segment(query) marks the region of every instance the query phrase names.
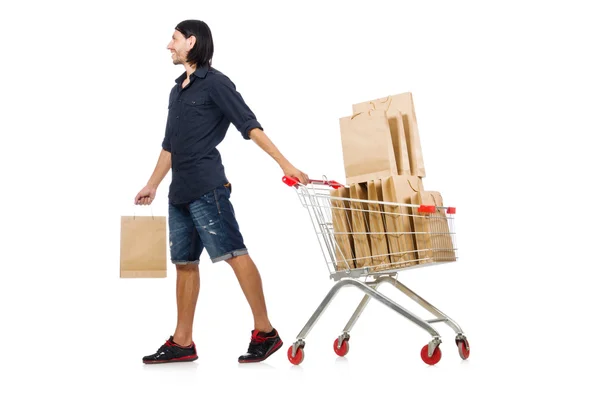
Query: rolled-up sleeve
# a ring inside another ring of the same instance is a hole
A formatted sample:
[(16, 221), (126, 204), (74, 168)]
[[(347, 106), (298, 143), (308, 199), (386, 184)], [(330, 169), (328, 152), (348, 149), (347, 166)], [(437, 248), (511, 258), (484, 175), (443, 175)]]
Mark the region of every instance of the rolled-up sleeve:
[(166, 151), (171, 152), (171, 141), (172, 131), (170, 119), (171, 117), (171, 107), (173, 102), (174, 94), (174, 87), (170, 93), (168, 103), (168, 111), (164, 137), (162, 143), (162, 148)]
[(214, 81), (210, 88), (210, 92), (211, 98), (220, 109), (228, 120), (231, 122), (242, 135), (244, 139), (250, 139), (249, 132), (255, 128), (263, 129), (261, 125), (257, 120), (256, 116), (245, 102), (241, 94), (237, 91), (235, 86), (231, 80), (224, 76), (219, 76)]
[(162, 142), (162, 147), (165, 151), (170, 152), (171, 152), (171, 135), (169, 126), (167, 121), (167, 126), (166, 126), (164, 138)]

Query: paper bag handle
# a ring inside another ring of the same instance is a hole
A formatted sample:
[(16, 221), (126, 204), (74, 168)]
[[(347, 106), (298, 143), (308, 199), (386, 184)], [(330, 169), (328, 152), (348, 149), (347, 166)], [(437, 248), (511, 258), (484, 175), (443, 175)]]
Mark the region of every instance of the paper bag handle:
[[(429, 193), (434, 204), (433, 206), (429, 205), (420, 205), (418, 211), (422, 213), (434, 213), (436, 212), (436, 208), (445, 208), (440, 205), (438, 205), (435, 195)], [(446, 212), (448, 214), (456, 214), (456, 207), (447, 207)]]
[[(150, 209), (152, 218), (154, 221), (154, 216), (152, 208), (152, 207), (151, 203), (149, 207), (150, 207)], [(133, 215), (133, 219), (134, 221), (136, 216), (135, 213), (135, 205), (134, 208)]]
[(387, 101), (387, 105), (386, 112), (390, 110), (389, 109), (391, 105), (392, 100), (391, 96), (386, 96), (388, 97), (384, 100), (369, 101), (369, 103), (373, 109), (370, 110), (376, 110), (375, 102), (386, 103)]
[(369, 109), (368, 111), (364, 112), (365, 111), (354, 113), (350, 118), (350, 120), (352, 120), (356, 117), (364, 113), (366, 113), (370, 116), (372, 115), (371, 112), (377, 109)]

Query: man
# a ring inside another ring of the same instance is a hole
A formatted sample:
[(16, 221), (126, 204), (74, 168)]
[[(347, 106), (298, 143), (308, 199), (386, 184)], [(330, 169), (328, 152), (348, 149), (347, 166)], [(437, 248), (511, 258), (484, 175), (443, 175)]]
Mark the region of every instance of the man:
[(158, 186), (171, 168), (172, 180), (169, 191), (169, 234), (171, 259), (177, 270), (176, 290), (177, 310), (177, 323), (174, 334), (153, 354), (142, 358), (144, 363), (163, 363), (194, 360), (198, 358), (192, 336), (193, 322), (199, 290), (199, 256), (205, 248), (213, 262), (225, 261), (232, 267), (251, 309), (254, 319), (254, 327), (247, 353), (239, 357), (238, 362), (261, 362), (283, 346), (280, 337), (268, 318), (260, 274), (247, 251), (229, 199), (233, 188), (226, 177), (220, 154), (216, 147), (223, 139), (230, 125), (234, 125), (244, 139), (252, 140), (277, 162), (286, 176), (296, 177), (304, 183), (308, 182), (307, 176), (288, 161), (264, 133), (261, 126), (229, 78), (212, 67), (213, 44), (211, 31), (205, 22), (194, 20), (186, 20), (177, 25), (168, 47), (175, 65), (183, 65), (186, 71), (175, 80), (176, 84), (171, 90), (168, 105), (168, 118), (162, 148), (155, 168), (147, 184), (135, 197), (135, 205), (149, 205), (154, 200)]

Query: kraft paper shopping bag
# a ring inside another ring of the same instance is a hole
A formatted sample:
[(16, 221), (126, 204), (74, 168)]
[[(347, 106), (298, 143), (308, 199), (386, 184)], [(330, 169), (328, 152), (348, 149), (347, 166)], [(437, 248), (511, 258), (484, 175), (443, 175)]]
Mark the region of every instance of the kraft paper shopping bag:
[[(366, 112), (373, 109), (387, 111), (391, 115), (399, 111), (402, 115), (402, 123), (407, 140), (408, 154), (409, 152), (411, 174), (421, 177), (425, 177), (425, 169), (415, 110), (412, 93), (407, 92), (354, 104), (352, 106), (353, 113)], [(403, 150), (399, 148), (396, 150)]]
[(345, 170), (346, 184), (359, 183), (398, 174), (392, 138), (386, 114), (383, 110), (368, 110), (339, 119), (343, 158)]
[(374, 180), (367, 183), (369, 219), (371, 250), (373, 258), (373, 265), (375, 270), (384, 270), (389, 268), (390, 262), (388, 243), (383, 213), (385, 210), (380, 202), (383, 202), (383, 194), (381, 180)]
[[(424, 190), (421, 178), (409, 175), (403, 175), (383, 179), (382, 183), (383, 197), (384, 201), (393, 203), (389, 205), (384, 205), (389, 248), (392, 268), (400, 268), (410, 266), (417, 264), (418, 257), (416, 253), (415, 230), (412, 208), (407, 205), (418, 199), (418, 192)], [(398, 205), (391, 205), (396, 202)]]
[(352, 236), (354, 241), (356, 265), (357, 268), (370, 267), (373, 263), (372, 259), (371, 242), (369, 237), (370, 233), (368, 207), (367, 203), (357, 200), (367, 200), (368, 196), (367, 188), (366, 184), (360, 183), (355, 183), (350, 186), (350, 198), (358, 201), (351, 201), (352, 221)]
[(443, 208), (443, 200), (440, 192), (434, 191), (425, 191), (419, 193), (419, 204), (430, 206), (435, 206), (435, 212), (429, 214), (428, 219), (428, 232), (429, 241), (424, 238), (424, 244), (429, 243), (431, 251), (432, 260), (435, 262), (451, 262), (456, 261), (456, 256), (450, 228), (446, 212)]
[(162, 216), (121, 216), (120, 257), (120, 278), (162, 278), (166, 277), (167, 255), (167, 246), (166, 241), (167, 237), (166, 222), (166, 217)]
[(342, 199), (350, 199), (350, 189), (345, 187), (330, 190), (332, 214), (332, 224), (334, 233), (335, 253), (335, 258), (336, 262), (334, 265), (336, 271), (350, 270), (355, 268), (354, 255), (354, 247), (352, 235), (350, 202)]
[[(433, 262), (433, 255), (431, 237), (431, 230), (430, 226), (431, 222), (431, 218), (434, 214), (434, 212), (422, 212), (419, 207), (412, 208), (415, 234), (415, 241), (417, 250), (418, 262), (420, 264), (424, 264)], [(424, 205), (424, 192), (420, 192), (411, 198), (412, 204), (419, 206)]]
[(390, 109), (386, 111), (390, 128), (397, 166), (399, 176), (400, 175), (411, 175), (411, 171), (410, 156), (408, 150), (408, 140), (404, 126), (403, 115), (398, 109)]

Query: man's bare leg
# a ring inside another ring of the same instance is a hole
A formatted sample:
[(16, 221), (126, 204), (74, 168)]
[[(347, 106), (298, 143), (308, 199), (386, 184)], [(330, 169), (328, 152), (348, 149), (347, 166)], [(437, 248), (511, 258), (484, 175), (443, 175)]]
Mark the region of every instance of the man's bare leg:
[(192, 343), (193, 337), (192, 333), (193, 329), (194, 316), (199, 292), (200, 281), (199, 276), (199, 268), (197, 264), (187, 264), (185, 265), (177, 265), (176, 297), (177, 307), (177, 326), (173, 337), (173, 341), (181, 346), (188, 346)]
[(231, 266), (236, 276), (246, 298), (250, 306), (254, 319), (254, 329), (259, 331), (270, 332), (273, 328), (268, 318), (261, 277), (257, 268), (250, 255), (246, 254), (226, 260)]

